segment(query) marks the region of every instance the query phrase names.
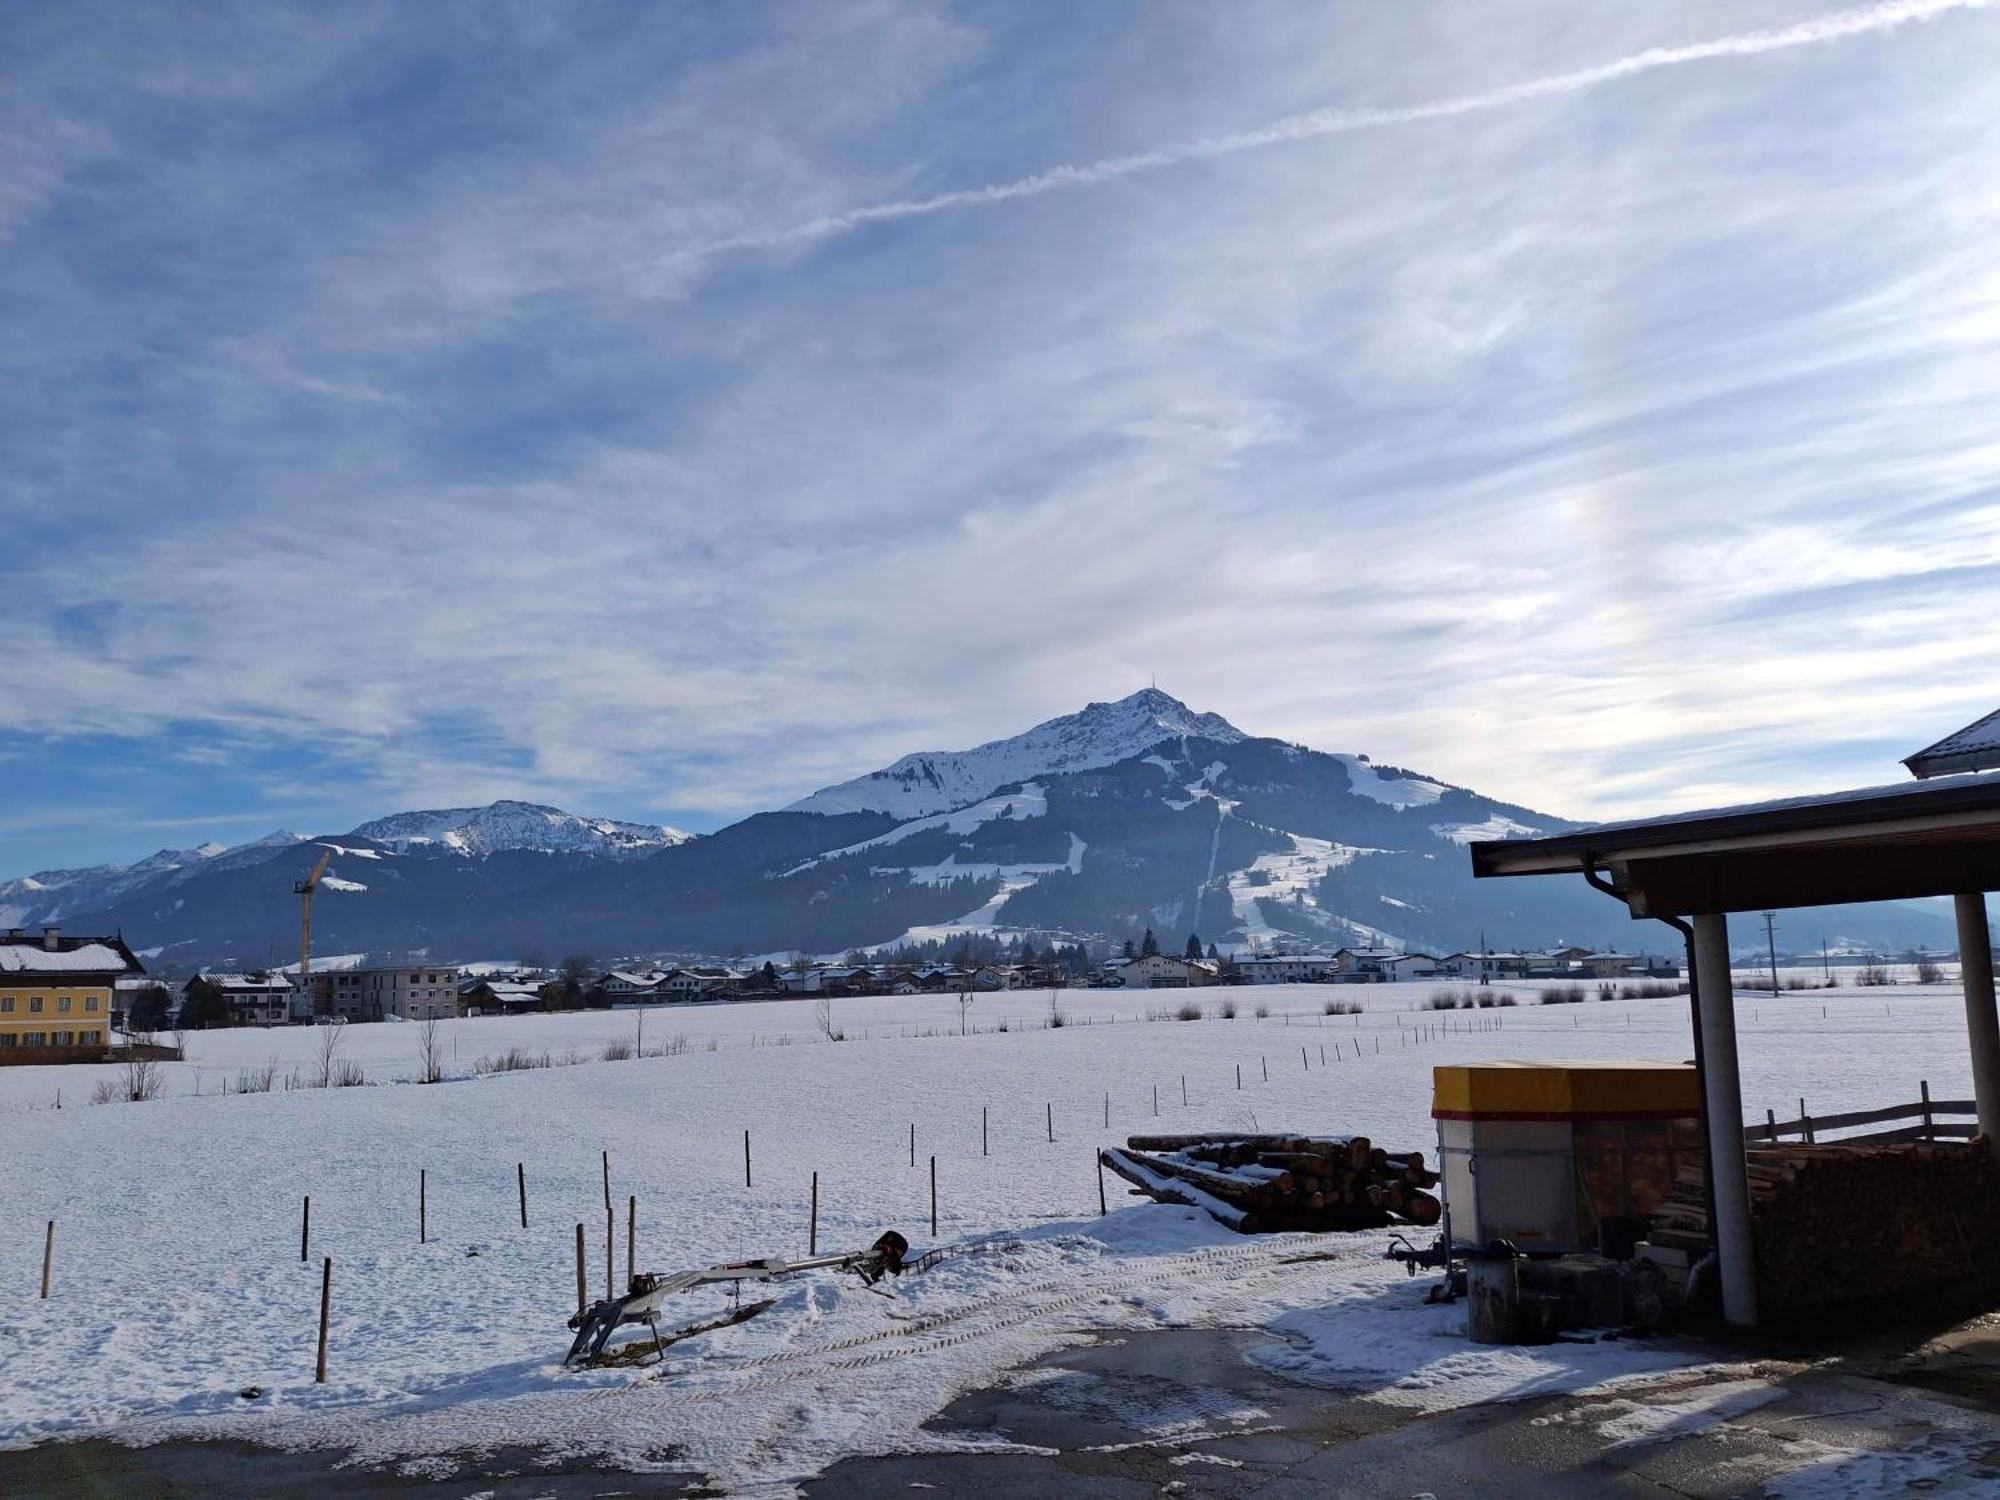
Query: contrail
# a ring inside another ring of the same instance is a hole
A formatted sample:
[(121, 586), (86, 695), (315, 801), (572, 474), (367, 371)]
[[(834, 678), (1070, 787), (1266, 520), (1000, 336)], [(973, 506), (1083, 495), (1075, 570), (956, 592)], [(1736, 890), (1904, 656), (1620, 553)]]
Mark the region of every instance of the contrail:
[(1060, 166), (1007, 182), (950, 191), (931, 196), (869, 205), (775, 229), (723, 237), (667, 255), (665, 263), (700, 260), (731, 251), (781, 246), (839, 236), (875, 223), (920, 217), (1036, 196), (1061, 189), (1085, 187), (1141, 173), (1226, 157), (1284, 143), (1499, 110), (1529, 101), (1587, 90), (1645, 73), (1717, 59), (1752, 56), (1887, 31), (1954, 11), (1990, 8), (1997, 0), (1885, 0), (1790, 26), (1736, 34), (1685, 46), (1654, 48), (1597, 66), (1460, 97), (1395, 108), (1325, 109), (1284, 117), (1256, 129), (1197, 139), (1149, 151)]

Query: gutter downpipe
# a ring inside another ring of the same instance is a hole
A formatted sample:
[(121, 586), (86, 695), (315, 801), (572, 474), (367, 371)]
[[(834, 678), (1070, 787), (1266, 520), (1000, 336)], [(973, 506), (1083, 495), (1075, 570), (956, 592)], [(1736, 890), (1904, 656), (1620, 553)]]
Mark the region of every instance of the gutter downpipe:
[[(1679, 916), (1655, 916), (1651, 918), (1677, 930), (1683, 938), (1685, 971), (1688, 976), (1691, 1026), (1697, 1081), (1698, 1116), (1704, 1169), (1704, 1189), (1710, 1253), (1717, 1253), (1717, 1216), (1713, 1148), (1708, 1118), (1704, 1050), (1702, 1034), (1698, 981), (1694, 959), (1694, 933), (1691, 925)], [(1600, 872), (1592, 855), (1586, 853), (1581, 856), (1581, 873), (1588, 884), (1624, 904), (1624, 898)]]

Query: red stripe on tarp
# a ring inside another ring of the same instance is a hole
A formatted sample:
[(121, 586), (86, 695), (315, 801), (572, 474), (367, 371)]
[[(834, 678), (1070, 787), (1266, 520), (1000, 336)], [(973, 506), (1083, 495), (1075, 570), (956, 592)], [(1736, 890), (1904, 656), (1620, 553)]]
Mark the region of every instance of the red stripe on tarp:
[(1434, 1109), (1433, 1118), (1439, 1120), (1524, 1122), (1594, 1122), (1617, 1121), (1674, 1120), (1698, 1121), (1698, 1114), (1684, 1109), (1565, 1112), (1454, 1111)]

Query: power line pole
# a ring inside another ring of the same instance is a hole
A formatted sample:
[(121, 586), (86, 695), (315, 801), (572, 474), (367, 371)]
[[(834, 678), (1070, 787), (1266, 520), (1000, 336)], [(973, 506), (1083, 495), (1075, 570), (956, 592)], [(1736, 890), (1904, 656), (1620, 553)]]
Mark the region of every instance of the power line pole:
[(1775, 912), (1767, 910), (1762, 913), (1767, 929), (1767, 942), (1770, 960), (1771, 990), (1774, 997), (1780, 993), (1775, 943), (1774, 928)]

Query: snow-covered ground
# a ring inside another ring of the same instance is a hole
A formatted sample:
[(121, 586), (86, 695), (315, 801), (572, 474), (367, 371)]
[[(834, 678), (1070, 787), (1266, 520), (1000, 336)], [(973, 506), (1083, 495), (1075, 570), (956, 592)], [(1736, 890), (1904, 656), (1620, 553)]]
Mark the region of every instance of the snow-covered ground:
[[(1378, 1259), (1383, 1236), (1237, 1238), (1185, 1210), (1135, 1203), (1111, 1180), (1111, 1216), (1099, 1219), (1095, 1148), (1139, 1129), (1158, 1127), (1360, 1130), (1397, 1147), (1429, 1147), (1429, 1068), (1440, 1062), (1506, 1057), (1686, 1057), (1684, 999), (1540, 1006), (1446, 1015), (1415, 1010), (1434, 985), (1062, 994), (1063, 1028), (1049, 1029), (1047, 993), (977, 997), (964, 1020), (954, 996), (833, 1002), (840, 1044), (818, 1037), (810, 1000), (646, 1011), (645, 1044), (674, 1054), (472, 1077), (477, 1061), (514, 1047), (587, 1060), (636, 1033), (635, 1011), (469, 1020), (444, 1026), (447, 1084), (416, 1086), (417, 1026), (349, 1027), (341, 1045), (376, 1087), (283, 1091), (283, 1077), (312, 1063), (311, 1028), (196, 1034), (160, 1101), (87, 1105), (95, 1068), (0, 1068), (9, 1213), (0, 1226), (0, 1443), (87, 1431), (224, 1433), (406, 1456), (434, 1471), (463, 1449), (521, 1442), (709, 1472), (734, 1489), (786, 1484), (845, 1453), (937, 1445), (919, 1424), (957, 1395), (1093, 1328), (1280, 1325), (1287, 1369), (1427, 1407), (1588, 1384), (1694, 1358), (1685, 1350), (1620, 1344), (1527, 1351), (1476, 1350), (1458, 1336), (1462, 1313), (1421, 1305), (1422, 1286)], [(992, 1242), (899, 1285), (893, 1301), (829, 1277), (785, 1284), (778, 1307), (750, 1323), (679, 1346), (667, 1372), (561, 1372), (574, 1296), (574, 1225), (587, 1225), (594, 1296), (604, 1284), (602, 1152), (609, 1152), (621, 1279), (627, 1195), (637, 1196), (640, 1266), (663, 1269), (805, 1249), (811, 1173), (821, 1178), (820, 1245), (861, 1248), (889, 1227), (929, 1246), (929, 1157), (937, 1156), (941, 1242)], [(1959, 1000), (1946, 986), (1740, 997), (1748, 1111), (1843, 1108), (1970, 1092)], [(321, 1254), (335, 1260), (329, 1384), (311, 1383)], [(36, 1300), (44, 1222), (58, 1220), (53, 1297)], [(1237, 1019), (1147, 1020), (1191, 998), (1211, 1011), (1230, 997)], [(225, 1095), (240, 1073), (273, 1061), (280, 1091)], [(300, 1198), (312, 1196), (313, 1259), (299, 1262)], [(428, 1171), (429, 1244), (417, 1244), (418, 1171)], [(515, 1163), (526, 1164), (530, 1227), (517, 1222)], [(1324, 1016), (1327, 998), (1367, 1005), (1362, 1016)], [(1302, 1242), (1343, 1259), (1297, 1261)], [(751, 1132), (752, 1185), (744, 1185), (743, 1131)]]

